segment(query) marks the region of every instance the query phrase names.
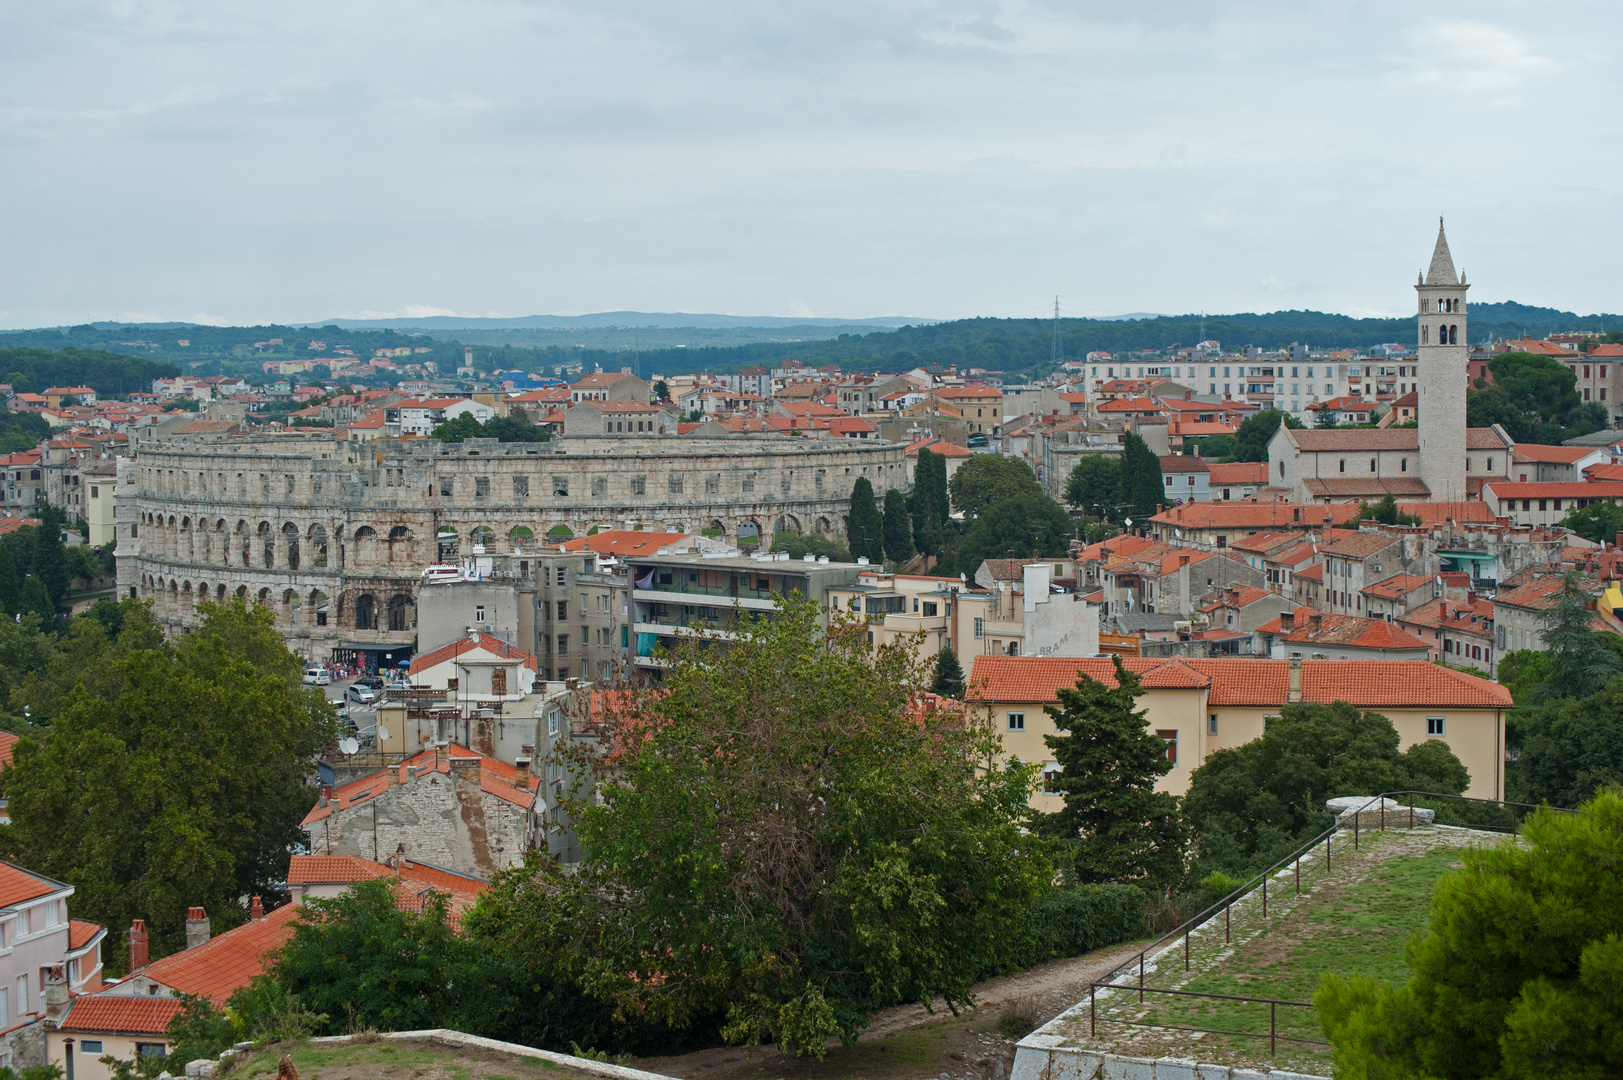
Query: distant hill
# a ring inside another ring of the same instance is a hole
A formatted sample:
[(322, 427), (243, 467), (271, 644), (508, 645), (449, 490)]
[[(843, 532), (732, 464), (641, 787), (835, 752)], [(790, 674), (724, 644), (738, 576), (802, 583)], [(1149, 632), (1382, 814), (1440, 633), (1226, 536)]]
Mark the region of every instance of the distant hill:
[(897, 317), (850, 319), (765, 316), (743, 316), (695, 313), (656, 313), (629, 311), (611, 311), (574, 316), (537, 315), (509, 318), (442, 316), (361, 320), (336, 318), (294, 325), (300, 327), (337, 326), (344, 329), (495, 330), (520, 329), (615, 328), (699, 328), (712, 329), (742, 327), (768, 328), (815, 327), (824, 329), (846, 327), (861, 329), (890, 328), (927, 323), (934, 320)]

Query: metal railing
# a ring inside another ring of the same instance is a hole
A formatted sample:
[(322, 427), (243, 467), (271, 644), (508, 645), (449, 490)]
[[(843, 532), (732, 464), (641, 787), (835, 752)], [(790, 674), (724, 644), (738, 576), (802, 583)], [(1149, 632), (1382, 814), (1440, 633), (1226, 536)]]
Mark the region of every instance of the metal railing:
[[(1231, 944), (1231, 909), (1234, 903), (1255, 892), (1260, 892), (1261, 918), (1268, 918), (1268, 882), (1280, 870), (1294, 863), (1294, 894), (1300, 897), (1302, 859), (1312, 857), (1322, 842), (1327, 874), (1333, 866), (1331, 842), (1337, 833), (1348, 829), (1339, 822), (1256, 874), (1222, 899), (1168, 931), (1090, 985), (1090, 1037), (1098, 1034), (1097, 993), (1100, 989), (1137, 992), (1140, 1005), (1146, 993), (1269, 1005), (1270, 1015), (1270, 1057), (1274, 1054), (1278, 1040), (1329, 1048), (1326, 1042), (1277, 1034), (1277, 1007), (1315, 1009), (1314, 1002), (1201, 992), (1149, 986), (1144, 982), (1146, 958), (1164, 951), (1179, 937), (1183, 938), (1184, 972), (1190, 971), (1191, 933), (1221, 913), (1224, 919), (1224, 945)], [(1354, 851), (1359, 851), (1361, 820), (1366, 814), (1376, 813), (1378, 830), (1384, 832), (1387, 826), (1387, 801), (1407, 797), (1410, 805), (1392, 810), (1395, 823), (1406, 818), (1406, 828), (1415, 827), (1416, 799), (1488, 804), (1506, 808), (1511, 813), (1511, 825), (1471, 824), (1468, 828), (1518, 834), (1521, 810), (1551, 810), (1563, 813), (1579, 812), (1564, 808), (1428, 792), (1407, 790), (1383, 793), (1369, 798), (1352, 816), (1351, 832)], [(1105, 1023), (1257, 1038), (1263, 1033), (1106, 1018)], [(1115, 982), (1136, 963), (1138, 970), (1137, 984)]]

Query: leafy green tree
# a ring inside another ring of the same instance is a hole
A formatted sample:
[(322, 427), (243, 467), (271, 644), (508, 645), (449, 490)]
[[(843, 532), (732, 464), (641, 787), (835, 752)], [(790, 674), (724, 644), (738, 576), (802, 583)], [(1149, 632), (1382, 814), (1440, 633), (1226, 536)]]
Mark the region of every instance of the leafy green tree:
[(1185, 441), (1185, 450), (1208, 460), (1223, 462), (1235, 460), (1238, 445), (1233, 435), (1222, 434), (1199, 439)]
[(656, 381), (652, 387), (651, 402), (656, 403), (669, 400), (670, 396), (670, 392), (669, 387), (665, 380), (661, 379)]
[(515, 413), (507, 416), (493, 417), (483, 425), (484, 437), (495, 438), (504, 443), (550, 442), (551, 435), (546, 429), (535, 424), (523, 413)]
[(908, 496), (908, 507), (912, 517), (913, 541), (917, 550), (933, 557), (941, 552), (943, 541), (943, 527), (949, 519), (949, 496), (946, 471), (946, 457), (927, 448), (920, 449), (915, 469), (913, 492)]
[[(125, 926), (136, 916), (147, 919), (158, 955), (183, 944), (186, 907), (203, 904), (226, 927), (244, 918), (244, 896), (275, 896), (286, 869), (287, 849), (304, 838), (299, 823), (316, 798), (305, 778), (312, 753), (336, 735), (335, 717), (319, 692), (301, 686), (302, 662), (286, 648), (271, 613), (235, 600), (225, 605), (201, 604), (202, 626), (175, 644), (130, 649), (110, 648), (97, 621), (76, 619), (72, 641), (86, 647), (85, 662), (60, 677), (73, 680), (43, 745), (27, 738), (15, 747), (13, 767), (2, 775), (13, 821), (0, 841), (6, 857), (75, 886), (79, 913), (104, 925)], [(146, 641), (150, 618), (135, 626), (127, 616), (123, 633)], [(89, 647), (103, 634), (100, 650)]]
[[(566, 966), (569, 978), (622, 1014), (684, 1030), (718, 1016), (726, 1039), (741, 1044), (769, 1038), (788, 1051), (821, 1056), (828, 1036), (852, 1040), (871, 1010), (908, 1000), (966, 1002), (971, 984), (1031, 942), (1027, 907), (1052, 890), (1054, 870), (1044, 845), (1020, 830), (1033, 773), (1027, 767), (988, 768), (1000, 743), (985, 721), (927, 707), (915, 694), (929, 682), (911, 644), (868, 645), (864, 625), (836, 619), (825, 632), (810, 601), (782, 600), (775, 619), (738, 624), (732, 641), (686, 641), (670, 653), (659, 693), (628, 694), (601, 716), (602, 739), (564, 751), (575, 775), (597, 774), (596, 787), (565, 793), (587, 857), (572, 874), (541, 858), (498, 878), (480, 901), (492, 948)], [(612, 775), (597, 769), (608, 746), (616, 762)]]
[(938, 653), (935, 661), (931, 686), (931, 691), (941, 696), (958, 699), (962, 698), (965, 690), (965, 681), (962, 667), (950, 646), (946, 646)]
[(858, 477), (854, 484), (847, 527), (848, 546), (854, 557), (867, 557), (871, 563), (882, 564), (884, 557), (883, 520), (876, 503), (871, 483), (866, 477)]
[(1623, 860), (1623, 795), (1608, 789), (1575, 814), (1542, 809), (1525, 821), (1519, 839), (1461, 849), (1462, 869), (1445, 874), (1436, 884), (1428, 934), (1411, 939), (1406, 955), (1411, 977), (1398, 986), (1363, 975), (1325, 975), (1314, 999), (1334, 1050), (1336, 1075), (1354, 1080), (1587, 1078), (1617, 1075), (1623, 1063), (1618, 1037), (1623, 1020), (1623, 880), (1613, 869)]
[(16, 566), (9, 548), (0, 545), (0, 609), (7, 615), (19, 614), (20, 588)]
[(1610, 416), (1606, 407), (1598, 402), (1589, 401), (1583, 403), (1567, 414), (1562, 434), (1563, 441), (1600, 431), (1611, 426)]
[(976, 518), (992, 506), (1013, 496), (1030, 493), (1041, 494), (1041, 488), (1031, 468), (1020, 459), (987, 453), (973, 455), (954, 472), (949, 482), (951, 505), (969, 518)]
[(1060, 558), (1066, 554), (1074, 529), (1071, 519), (1057, 503), (1040, 492), (1029, 492), (1006, 498), (978, 516), (970, 526), (956, 552), (952, 566), (972, 579), (986, 558), (1018, 557)]
[(458, 443), (470, 438), (479, 438), (486, 437), (483, 423), (478, 420), (470, 413), (462, 413), (433, 427), (432, 436), (446, 443)]
[(1135, 707), (1142, 688), (1138, 676), (1114, 657), (1114, 687), (1080, 672), (1075, 688), (1059, 688), (1057, 705), (1044, 707), (1061, 735), (1044, 736), (1060, 770), (1053, 787), (1065, 803), (1062, 809), (1039, 818), (1039, 831), (1073, 846), (1076, 876), (1083, 882), (1141, 883), (1150, 887), (1169, 884), (1182, 876), (1186, 834), (1176, 796), (1154, 790), (1156, 782), (1173, 768), (1165, 743), (1145, 727), (1146, 712)]
[(1332, 824), (1325, 801), (1343, 795), (1374, 795), (1384, 791), (1419, 790), (1458, 795), (1470, 783), (1467, 771), (1443, 740), (1428, 740), (1401, 752), (1399, 735), (1387, 717), (1338, 702), (1287, 704), (1267, 723), (1262, 737), (1238, 747), (1215, 750), (1193, 774), (1183, 804), (1185, 817), (1196, 834), (1196, 875), (1211, 870), (1245, 874), (1265, 866)]
[(898, 564), (908, 562), (915, 554), (912, 539), (912, 524), (904, 496), (897, 489), (889, 489), (885, 495), (882, 527), (884, 552), (887, 559)]
[(25, 580), (21, 593), (19, 604), (21, 613), (35, 615), (40, 621), (40, 625), (48, 629), (54, 629), (57, 621), (56, 606), (51, 600), (45, 586), (37, 576), (31, 574)]
[(1356, 528), (1359, 521), (1371, 520), (1383, 524), (1398, 526), (1416, 526), (1423, 523), (1418, 515), (1409, 514), (1401, 511), (1392, 495), (1389, 493), (1373, 506), (1360, 502), (1357, 514), (1346, 523)]
[(1592, 797), (1598, 789), (1623, 784), (1623, 682), (1615, 678), (1601, 690), (1580, 700), (1560, 699), (1516, 717), (1522, 732), (1514, 770), (1515, 798), (1524, 801), (1573, 808)]
[(1118, 472), (1117, 503), (1124, 507), (1124, 516), (1145, 522), (1157, 512), (1159, 506), (1168, 501), (1165, 491), (1165, 483), (1158, 458), (1137, 433), (1127, 433), (1123, 442), (1123, 450)]
[(1618, 534), (1623, 531), (1623, 508), (1609, 500), (1598, 499), (1583, 507), (1570, 511), (1560, 523), (1563, 527), (1594, 542), (1616, 543)]
[(1502, 388), (1508, 398), (1523, 416), (1552, 423), (1562, 423), (1581, 403), (1576, 387), (1577, 375), (1557, 358), (1530, 353), (1508, 352), (1495, 357), (1488, 363), (1495, 385)]
[(1116, 516), (1115, 507), (1120, 481), (1121, 458), (1100, 454), (1089, 454), (1082, 456), (1067, 478), (1065, 492), (1066, 503), (1070, 506), (1100, 517), (1111, 518)]
[(1555, 604), (1544, 611), (1542, 637), (1548, 656), (1546, 678), (1533, 690), (1533, 702), (1543, 702), (1558, 698), (1582, 698), (1623, 671), (1618, 655), (1599, 640), (1600, 635), (1592, 628), (1591, 595), (1580, 574), (1571, 570), (1565, 577)]
[(1235, 436), (1234, 460), (1248, 462), (1269, 461), (1268, 445), (1282, 423), (1289, 428), (1302, 428), (1303, 424), (1288, 413), (1275, 409), (1259, 411), (1241, 422)]

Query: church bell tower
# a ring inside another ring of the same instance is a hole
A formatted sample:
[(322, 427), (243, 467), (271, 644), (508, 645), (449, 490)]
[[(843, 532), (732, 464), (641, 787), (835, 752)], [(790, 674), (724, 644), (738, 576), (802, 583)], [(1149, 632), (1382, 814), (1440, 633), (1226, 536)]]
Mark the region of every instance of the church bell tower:
[(1417, 284), (1417, 348), (1419, 471), (1434, 501), (1464, 501), (1466, 497), (1466, 391), (1468, 376), (1466, 297), (1468, 286), (1462, 274), (1457, 276), (1440, 217), (1439, 230), (1430, 266)]

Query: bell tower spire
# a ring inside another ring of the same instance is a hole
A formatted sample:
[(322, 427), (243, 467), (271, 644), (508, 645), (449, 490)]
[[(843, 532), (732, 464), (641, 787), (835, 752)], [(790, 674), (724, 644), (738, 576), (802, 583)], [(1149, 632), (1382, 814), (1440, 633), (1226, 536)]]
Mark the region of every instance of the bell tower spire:
[(1432, 501), (1465, 501), (1467, 472), (1465, 395), (1468, 372), (1466, 294), (1469, 286), (1457, 275), (1440, 216), (1439, 229), (1430, 265), (1417, 287), (1417, 375), (1420, 476), (1429, 488)]

